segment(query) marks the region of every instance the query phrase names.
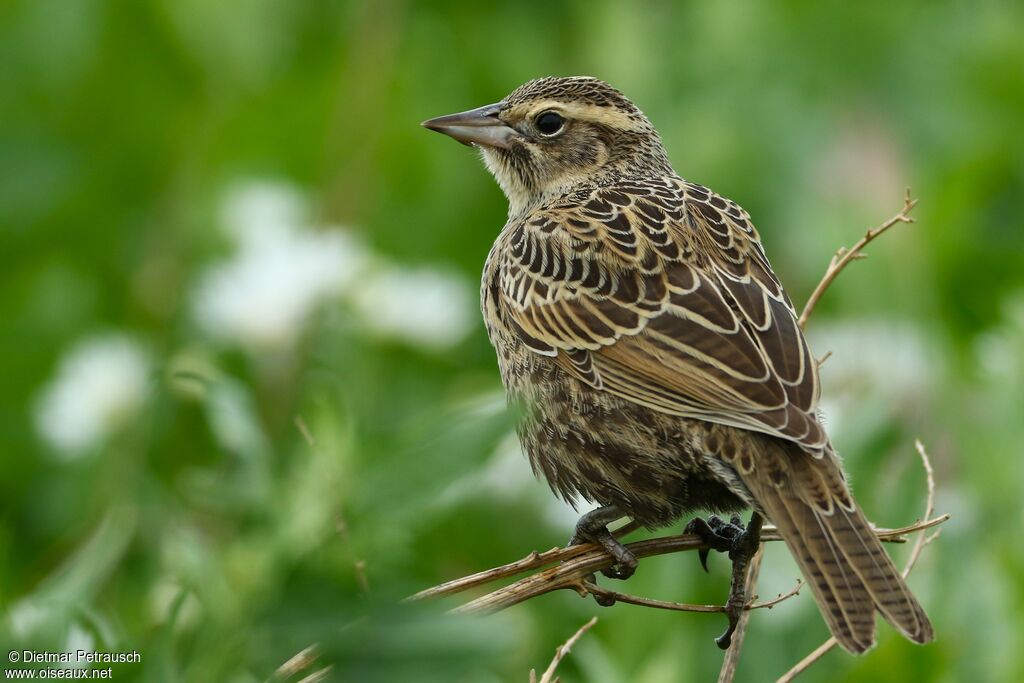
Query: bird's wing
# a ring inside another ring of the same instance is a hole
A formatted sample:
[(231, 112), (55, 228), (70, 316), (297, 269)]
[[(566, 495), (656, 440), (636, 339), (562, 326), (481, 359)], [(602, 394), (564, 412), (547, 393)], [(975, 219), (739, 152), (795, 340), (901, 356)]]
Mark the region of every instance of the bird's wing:
[(793, 307), (762, 252), (757, 233), (741, 208), (702, 187), (673, 177), (655, 180), (627, 182), (577, 193), (531, 214), (503, 232), (496, 283), (500, 315), (531, 351), (549, 356), (589, 385), (663, 412), (754, 430), (796, 442), (813, 451), (825, 446), (828, 437), (814, 415), (819, 393), (816, 365), (797, 322)]

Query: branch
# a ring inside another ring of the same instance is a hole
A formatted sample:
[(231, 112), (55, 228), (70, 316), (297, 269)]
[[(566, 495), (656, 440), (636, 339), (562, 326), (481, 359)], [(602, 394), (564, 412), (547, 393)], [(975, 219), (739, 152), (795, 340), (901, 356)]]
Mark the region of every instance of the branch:
[[(493, 613), (543, 594), (562, 589), (577, 590), (578, 584), (595, 572), (612, 566), (615, 561), (602, 547), (594, 544), (582, 544), (565, 548), (554, 548), (544, 553), (533, 552), (518, 561), (446, 583), (413, 595), (408, 600), (419, 600), (460, 593), (470, 588), (511, 576), (552, 563), (556, 564), (452, 609), (453, 614)], [(642, 540), (625, 545), (638, 559), (654, 556), (702, 549), (706, 547), (700, 538), (691, 533)], [(942, 515), (937, 518), (894, 529), (876, 529), (875, 533), (882, 542), (906, 543), (908, 534), (936, 526), (947, 520), (950, 515)], [(765, 526), (760, 537), (763, 542), (773, 542), (783, 540), (775, 526)]]
[[(740, 616), (732, 636), (732, 643), (725, 653), (719, 675), (718, 683), (732, 683), (739, 661), (739, 657), (743, 644), (750, 615), (750, 611), (744, 611)], [(764, 554), (764, 546), (760, 545), (757, 552), (751, 560), (748, 569), (745, 586), (745, 595), (754, 595)], [(800, 588), (799, 583), (796, 590)]]
[[(703, 605), (672, 602), (640, 597), (606, 589), (599, 586), (591, 581), (582, 581), (574, 587), (581, 596), (592, 595), (600, 600), (602, 605), (608, 605), (619, 602), (652, 608), (679, 611), (706, 613), (722, 613), (726, 612), (726, 607), (721, 605)], [(770, 609), (776, 605), (798, 594), (805, 583), (799, 578), (794, 588), (785, 593), (781, 593), (773, 599), (763, 602), (756, 602), (757, 596), (753, 596), (744, 607), (745, 611), (760, 609)]]
[(908, 215), (918, 202), (917, 198), (911, 200), (909, 187), (904, 194), (904, 204), (900, 212), (877, 227), (868, 229), (862, 238), (849, 249), (841, 246), (832, 258), (830, 264), (821, 280), (809, 298), (798, 320), (801, 329), (805, 327), (817, 304), (827, 289), (845, 267), (853, 261), (867, 256), (861, 253), (866, 245), (898, 223), (912, 223), (916, 220)]
[[(831, 637), (823, 643), (778, 679), (776, 683), (788, 683), (820, 659), (837, 645), (835, 637)], [(923, 445), (919, 439), (915, 439), (915, 446), (926, 474), (927, 486), (927, 496), (924, 517), (924, 521), (928, 521), (934, 513), (934, 495), (935, 489), (934, 472), (929, 458)], [(921, 534), (917, 539), (902, 573), (903, 578), (906, 579), (916, 564), (924, 548), (938, 537), (941, 530), (938, 529), (930, 534)], [(949, 515), (942, 515), (948, 519)]]
[(571, 648), (585, 632), (595, 625), (597, 621), (597, 617), (592, 617), (590, 620), (578, 629), (576, 633), (567, 640), (564, 644), (557, 648), (555, 655), (548, 667), (543, 674), (539, 682), (537, 680), (535, 671), (531, 669), (529, 679), (530, 683), (558, 683), (558, 679), (554, 677), (555, 671), (558, 665), (561, 661), (569, 652)]
[[(564, 548), (555, 547), (543, 553), (534, 551), (518, 561), (449, 581), (418, 592), (405, 600), (412, 601), (435, 598), (459, 593), (474, 587), (487, 584), (502, 578), (509, 577), (556, 562), (560, 562), (582, 554), (598, 546), (590, 544), (580, 544)], [(630, 522), (612, 532), (615, 537), (620, 538), (640, 527), (636, 523)]]
[[(319, 653), (318, 645), (314, 644), (304, 649), (292, 657), (278, 668), (266, 683), (282, 683), (316, 666)], [(333, 666), (329, 665), (315, 671), (310, 672), (296, 683), (322, 683), (331, 672)]]

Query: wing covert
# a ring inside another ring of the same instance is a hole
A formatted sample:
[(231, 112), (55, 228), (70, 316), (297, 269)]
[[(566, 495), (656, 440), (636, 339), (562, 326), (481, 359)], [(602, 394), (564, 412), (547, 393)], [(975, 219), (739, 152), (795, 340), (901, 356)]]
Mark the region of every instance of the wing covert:
[(795, 441), (812, 450), (822, 447), (828, 439), (814, 415), (818, 397), (817, 369), (797, 322), (793, 307), (770, 267), (747, 215), (735, 204), (700, 186), (674, 178), (625, 182), (572, 194), (509, 226), (502, 235), (498, 275), (500, 308), (513, 331), (531, 351), (556, 358), (562, 367), (590, 385), (660, 411), (763, 432)]

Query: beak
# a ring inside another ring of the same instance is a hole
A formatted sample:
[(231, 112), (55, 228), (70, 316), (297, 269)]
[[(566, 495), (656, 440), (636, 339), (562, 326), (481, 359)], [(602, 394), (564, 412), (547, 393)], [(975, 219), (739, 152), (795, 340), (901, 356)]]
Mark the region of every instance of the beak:
[(421, 126), (445, 134), (466, 145), (474, 144), (508, 149), (510, 140), (517, 132), (498, 118), (500, 104), (492, 104), (463, 112), (439, 117), (424, 121)]

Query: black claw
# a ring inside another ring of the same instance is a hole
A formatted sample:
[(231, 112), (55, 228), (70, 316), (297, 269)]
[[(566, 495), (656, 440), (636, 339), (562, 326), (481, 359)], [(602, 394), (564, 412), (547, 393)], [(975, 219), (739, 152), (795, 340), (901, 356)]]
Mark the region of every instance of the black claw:
[(698, 553), (699, 560), (705, 572), (709, 574), (709, 570), (707, 562), (710, 553), (710, 549), (705, 547), (700, 549)]
[(635, 571), (616, 565), (615, 566), (601, 569), (602, 575), (609, 579), (618, 580), (625, 580), (631, 577), (634, 572)]
[(602, 574), (609, 578), (623, 580), (630, 578), (635, 572), (638, 562), (634, 555), (605, 529), (595, 535), (595, 541), (603, 545), (616, 561), (616, 564), (611, 567), (602, 569)]
[[(735, 539), (742, 533), (743, 527), (734, 523), (728, 523), (714, 515), (710, 515), (707, 520), (698, 517), (690, 521), (684, 529), (684, 533), (694, 533), (708, 546), (698, 551), (699, 560), (705, 572), (709, 571), (707, 561), (711, 549), (720, 552), (731, 552)], [(737, 517), (732, 518), (738, 521)]]

